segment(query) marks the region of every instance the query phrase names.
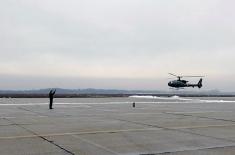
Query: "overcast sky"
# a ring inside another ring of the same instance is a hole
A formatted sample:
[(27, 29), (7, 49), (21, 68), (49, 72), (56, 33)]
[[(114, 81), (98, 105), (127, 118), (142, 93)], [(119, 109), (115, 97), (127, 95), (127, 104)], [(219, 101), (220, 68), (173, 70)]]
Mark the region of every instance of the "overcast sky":
[[(32, 89), (51, 87), (76, 88), (99, 88), (169, 90), (167, 84), (169, 80), (168, 72), (187, 75), (206, 75), (203, 82), (205, 90), (216, 89), (227, 91), (234, 91), (235, 83), (235, 0), (5, 0), (0, 2), (0, 89)], [(190, 79), (194, 83), (199, 79)]]

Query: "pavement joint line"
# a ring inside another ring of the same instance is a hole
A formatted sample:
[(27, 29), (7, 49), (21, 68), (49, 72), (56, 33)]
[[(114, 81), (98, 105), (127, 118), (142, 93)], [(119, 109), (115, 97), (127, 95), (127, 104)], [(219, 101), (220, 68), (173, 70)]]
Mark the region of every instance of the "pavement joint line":
[(118, 113), (118, 115), (136, 115), (134, 114), (139, 115), (158, 115), (163, 113), (158, 112), (156, 113)]
[(82, 108), (91, 108), (91, 106), (84, 106), (80, 105), (74, 106), (60, 105), (57, 105), (57, 108), (79, 108), (77, 107)]
[(81, 137), (77, 135), (72, 135), (72, 137), (74, 137), (83, 141), (94, 146), (98, 148), (100, 148), (110, 153), (117, 155), (121, 154), (119, 153), (114, 151), (108, 148), (96, 143)]
[(151, 154), (153, 153), (149, 154), (139, 154), (142, 155), (161, 155), (174, 153), (178, 153), (183, 152), (181, 153), (188, 151), (199, 151), (206, 150), (217, 149), (231, 147), (235, 147), (235, 145), (226, 145), (224, 146), (220, 146), (212, 147), (208, 147), (196, 149), (188, 149), (177, 151), (171, 151), (167, 152), (169, 151), (165, 152), (155, 153)]
[[(177, 114), (195, 114), (200, 113), (198, 114), (203, 113), (218, 113), (231, 112), (235, 112), (233, 111), (198, 111), (186, 112), (181, 111), (177, 112), (170, 112), (168, 113)], [(169, 112), (164, 112), (167, 113)]]
[(135, 132), (142, 131), (152, 131), (161, 130), (163, 129), (155, 128), (144, 128), (142, 129), (133, 129), (117, 130), (108, 130), (98, 131), (82, 132), (76, 132), (62, 133), (46, 134), (36, 134), (32, 135), (18, 136), (12, 136), (4, 137), (0, 137), (0, 140), (9, 139), (28, 138), (39, 137), (41, 136), (42, 137), (62, 136), (71, 135), (77, 135), (94, 134), (111, 133), (129, 132), (133, 132), (137, 131)]
[(96, 110), (104, 111), (111, 112), (117, 112), (117, 110), (106, 109), (102, 109), (96, 108)]
[(115, 119), (118, 120), (131, 123), (142, 125), (153, 127), (160, 128), (160, 129), (174, 131), (184, 133), (195, 135), (203, 137), (211, 138), (214, 139), (221, 140), (229, 142), (235, 143), (235, 142), (234, 140), (230, 140), (228, 139), (215, 137), (201, 134), (189, 131), (178, 129), (177, 129), (166, 127), (161, 126), (157, 125), (148, 124), (137, 122), (125, 120), (119, 119)]
[(41, 116), (44, 115), (38, 112), (33, 111), (22, 107), (18, 107), (18, 109), (25, 111), (30, 112), (37, 115), (37, 116)]
[(192, 126), (178, 127), (172, 127), (172, 129), (190, 129), (203, 128), (217, 127), (226, 127), (235, 126), (235, 124), (226, 124), (224, 125), (212, 125), (198, 126)]
[[(76, 155), (74, 153), (61, 146), (57, 144), (53, 141), (51, 141), (44, 137), (39, 135), (33, 131), (23, 126), (18, 124), (17, 126), (33, 134), (34, 135), (36, 135), (34, 136), (40, 138), (45, 141), (46, 141), (51, 144), (57, 147), (62, 150), (71, 155)], [(13, 121), (5, 118), (5, 120), (9, 121), (9, 122), (17, 124)]]
[(234, 120), (230, 120), (217, 118), (202, 116), (198, 116), (187, 114), (180, 113), (182, 114), (178, 113), (164, 112), (162, 112), (166, 114), (177, 115), (186, 116), (193, 117), (202, 118), (215, 120), (224, 121), (231, 122), (235, 122)]
[[(0, 117), (0, 119), (12, 119), (17, 118), (19, 117)], [(46, 117), (50, 117), (49, 116), (45, 116), (41, 115), (42, 116), (35, 115), (37, 116), (33, 115), (35, 116), (30, 116), (31, 118), (38, 117), (44, 117), (42, 118)], [(28, 118), (28, 116), (23, 116), (20, 118)]]
[(1, 119), (10, 118), (18, 118), (16, 117), (0, 117)]
[(10, 123), (12, 124), (8, 124), (0, 125), (0, 127), (7, 126), (13, 126), (26, 125), (33, 125), (31, 124), (24, 124), (14, 123)]

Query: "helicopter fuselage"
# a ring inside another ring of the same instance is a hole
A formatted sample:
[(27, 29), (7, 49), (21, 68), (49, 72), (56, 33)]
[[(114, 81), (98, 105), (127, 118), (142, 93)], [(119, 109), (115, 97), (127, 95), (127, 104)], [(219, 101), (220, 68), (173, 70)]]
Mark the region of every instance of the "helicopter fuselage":
[(172, 80), (174, 81), (170, 81), (168, 84), (168, 86), (176, 88), (189, 87), (196, 87), (199, 85), (197, 84), (188, 84), (188, 81), (184, 80)]
[(172, 80), (174, 81), (170, 81), (168, 84), (168, 86), (178, 88), (183, 87), (187, 87), (187, 82), (186, 81), (176, 80)]
[(177, 80), (170, 81), (168, 84), (168, 86), (175, 88), (191, 87), (194, 87), (192, 88), (196, 87), (201, 88), (202, 86), (202, 78), (200, 78), (199, 82), (196, 84), (189, 84), (188, 81), (180, 79), (183, 77), (204, 77), (202, 76), (178, 76), (174, 74), (170, 73), (169, 74), (178, 78)]

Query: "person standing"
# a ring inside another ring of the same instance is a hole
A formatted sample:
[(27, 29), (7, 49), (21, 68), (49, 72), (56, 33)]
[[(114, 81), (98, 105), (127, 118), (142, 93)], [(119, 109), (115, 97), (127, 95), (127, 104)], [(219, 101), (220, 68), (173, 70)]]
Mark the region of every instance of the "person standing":
[(133, 102), (132, 107), (135, 108), (135, 102)]
[(50, 102), (49, 105), (49, 109), (54, 109), (52, 108), (53, 104), (53, 100), (56, 90), (56, 88), (53, 92), (53, 90), (50, 90), (49, 95)]

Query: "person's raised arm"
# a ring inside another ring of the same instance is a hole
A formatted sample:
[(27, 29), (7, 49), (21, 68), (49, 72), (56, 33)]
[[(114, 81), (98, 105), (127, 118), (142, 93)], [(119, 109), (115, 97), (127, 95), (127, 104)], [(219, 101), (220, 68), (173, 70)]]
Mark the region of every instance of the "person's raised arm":
[(56, 88), (53, 93), (53, 96), (56, 92)]

